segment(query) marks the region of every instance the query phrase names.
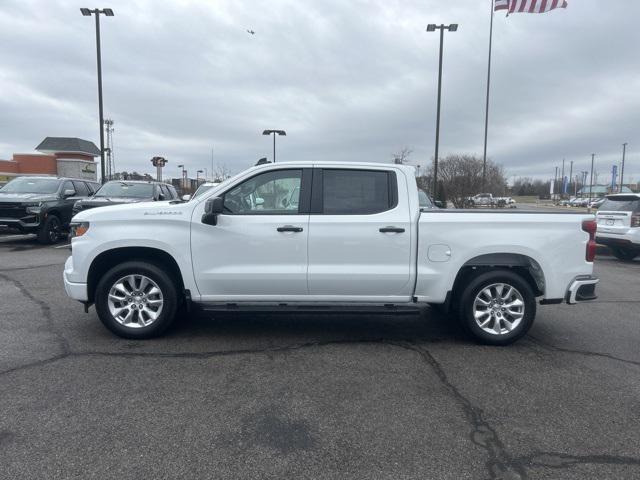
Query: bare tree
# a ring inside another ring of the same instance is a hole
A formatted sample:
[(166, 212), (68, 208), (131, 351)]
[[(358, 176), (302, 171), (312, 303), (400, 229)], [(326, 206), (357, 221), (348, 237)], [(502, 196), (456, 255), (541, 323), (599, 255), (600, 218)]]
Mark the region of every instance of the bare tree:
[(407, 147), (405, 147), (400, 150), (400, 152), (392, 154), (394, 164), (400, 164), (400, 165), (404, 164), (408, 161), (408, 157), (412, 154), (412, 150)]
[(213, 177), (213, 182), (221, 182), (226, 179), (230, 177), (230, 172), (225, 163), (217, 163), (213, 172), (212, 171)]
[[(491, 193), (495, 195), (503, 195), (506, 187), (506, 180), (502, 166), (488, 160), (486, 172), (485, 192), (478, 191), (482, 188), (482, 158), (476, 155), (460, 154), (451, 154), (439, 160), (438, 179), (438, 199), (449, 199), (456, 208), (463, 208), (465, 198), (480, 193)], [(426, 177), (421, 177), (418, 182), (419, 186), (424, 186), (429, 192), (434, 166), (430, 166)]]

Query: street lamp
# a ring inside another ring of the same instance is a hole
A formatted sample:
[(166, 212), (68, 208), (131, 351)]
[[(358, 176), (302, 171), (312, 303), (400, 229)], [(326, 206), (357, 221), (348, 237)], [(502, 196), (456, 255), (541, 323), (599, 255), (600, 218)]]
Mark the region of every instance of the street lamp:
[(264, 130), (262, 134), (267, 136), (273, 134), (273, 163), (277, 162), (276, 161), (276, 135), (285, 136), (286, 136), (286, 132), (283, 130)]
[(101, 183), (105, 182), (104, 136), (103, 124), (104, 126), (103, 115), (102, 81), (101, 58), (100, 29), (100, 24), (99, 20), (100, 14), (110, 17), (114, 16), (113, 10), (109, 8), (97, 9), (81, 8), (80, 10), (83, 16), (88, 16), (95, 15), (96, 29), (97, 66), (98, 86), (99, 116), (100, 135), (101, 179)]
[(184, 165), (178, 165), (178, 168), (181, 168), (182, 180), (182, 186), (183, 190), (186, 190), (186, 175), (187, 171), (185, 170)]
[(440, 118), (441, 104), (441, 86), (442, 74), (443, 52), (443, 47), (444, 31), (447, 30), (451, 32), (456, 32), (459, 24), (451, 24), (447, 26), (443, 24), (439, 25), (433, 24), (428, 24), (426, 31), (429, 32), (433, 32), (440, 29), (439, 63), (438, 85), (437, 102), (436, 136), (435, 144), (434, 167), (433, 190), (433, 197), (434, 201), (437, 200), (437, 183), (438, 163), (439, 141)]

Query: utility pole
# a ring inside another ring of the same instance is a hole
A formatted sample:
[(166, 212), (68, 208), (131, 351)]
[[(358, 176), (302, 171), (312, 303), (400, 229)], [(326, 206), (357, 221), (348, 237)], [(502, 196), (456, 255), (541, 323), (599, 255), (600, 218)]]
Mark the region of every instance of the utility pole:
[(620, 183), (619, 192), (622, 193), (624, 177), (625, 156), (627, 143), (626, 142), (622, 144), (624, 145), (623, 146), (622, 162), (621, 166)]
[(593, 181), (594, 167), (594, 163), (595, 153), (592, 153), (591, 166), (590, 186), (589, 191), (589, 202), (593, 201), (592, 200), (592, 191)]
[(569, 183), (568, 188), (570, 192), (571, 189), (571, 185), (570, 184), (573, 180), (572, 174), (573, 168), (573, 161), (574, 160), (570, 161), (570, 168), (569, 179)]

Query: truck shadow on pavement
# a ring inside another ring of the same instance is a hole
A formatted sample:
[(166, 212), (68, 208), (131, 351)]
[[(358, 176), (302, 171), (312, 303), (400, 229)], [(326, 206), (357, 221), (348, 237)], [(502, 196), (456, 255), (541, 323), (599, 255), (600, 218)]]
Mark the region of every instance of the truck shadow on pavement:
[(435, 342), (450, 341), (470, 342), (453, 318), (449, 318), (431, 309), (426, 309), (422, 312), (401, 314), (375, 313), (346, 314), (340, 313), (249, 313), (241, 312), (225, 313), (193, 313), (177, 321), (166, 334), (174, 340), (210, 337), (221, 339), (244, 338), (277, 340), (278, 344), (309, 342), (363, 342), (386, 341), (392, 342), (409, 341)]

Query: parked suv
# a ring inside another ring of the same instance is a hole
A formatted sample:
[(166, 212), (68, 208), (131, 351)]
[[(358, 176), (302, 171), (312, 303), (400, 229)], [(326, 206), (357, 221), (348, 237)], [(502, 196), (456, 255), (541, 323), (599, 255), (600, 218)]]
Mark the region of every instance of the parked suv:
[(165, 183), (152, 181), (131, 181), (119, 180), (106, 182), (92, 197), (78, 200), (73, 207), (73, 213), (74, 215), (80, 211), (97, 207), (129, 203), (135, 203), (149, 201), (153, 201), (174, 200), (178, 198), (178, 194), (173, 186)]
[(100, 185), (96, 182), (66, 178), (48, 177), (25, 176), (15, 178), (0, 189), (0, 225), (19, 230), (22, 233), (37, 233), (39, 243), (48, 244), (58, 242), (63, 232), (67, 230), (72, 216), (72, 209), (76, 199), (88, 197), (97, 191)]
[(615, 256), (621, 260), (630, 261), (640, 254), (640, 194), (616, 194), (607, 196), (604, 202), (599, 208), (597, 214), (597, 243), (607, 245)]

